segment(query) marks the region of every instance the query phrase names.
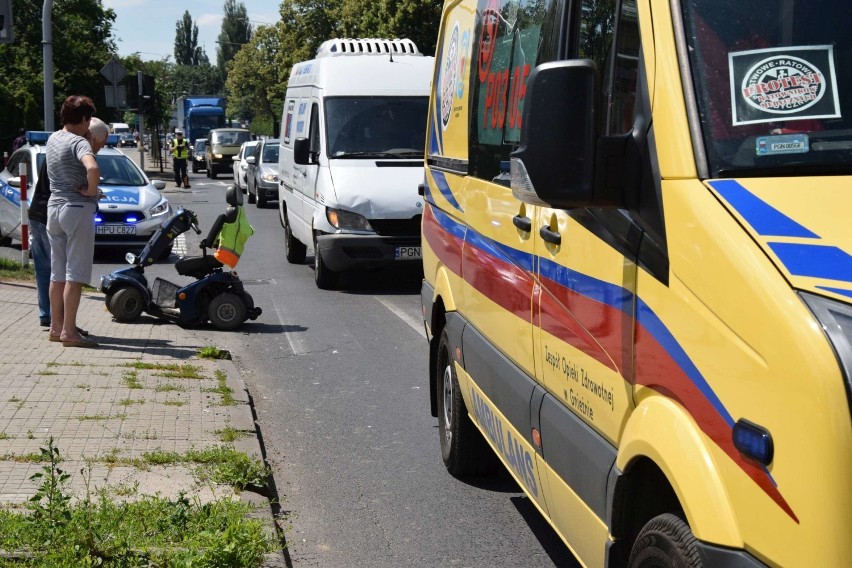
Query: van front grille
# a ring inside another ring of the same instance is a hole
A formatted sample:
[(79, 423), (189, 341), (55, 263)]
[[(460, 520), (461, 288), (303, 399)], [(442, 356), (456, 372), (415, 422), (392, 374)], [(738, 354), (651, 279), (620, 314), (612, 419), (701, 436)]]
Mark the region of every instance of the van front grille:
[(379, 235), (393, 237), (420, 236), (421, 228), (421, 214), (409, 219), (370, 219), (369, 222), (371, 226)]

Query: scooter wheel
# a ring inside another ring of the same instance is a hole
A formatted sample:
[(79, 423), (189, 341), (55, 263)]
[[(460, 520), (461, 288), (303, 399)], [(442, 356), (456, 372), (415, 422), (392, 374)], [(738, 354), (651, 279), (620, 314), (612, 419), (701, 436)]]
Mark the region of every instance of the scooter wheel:
[(115, 292), (110, 299), (108, 309), (115, 319), (120, 322), (128, 322), (137, 319), (141, 314), (144, 308), (144, 299), (141, 293), (137, 289), (130, 287), (125, 287)]
[(232, 293), (224, 293), (214, 297), (210, 302), (208, 308), (208, 320), (217, 328), (223, 330), (232, 330), (244, 323), (247, 317), (247, 309), (245, 303), (241, 297)]

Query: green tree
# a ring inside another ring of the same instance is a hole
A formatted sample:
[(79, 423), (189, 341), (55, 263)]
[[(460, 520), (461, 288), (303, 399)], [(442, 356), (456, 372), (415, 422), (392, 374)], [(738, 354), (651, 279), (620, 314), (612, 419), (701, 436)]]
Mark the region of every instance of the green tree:
[[(92, 98), (98, 110), (97, 115), (108, 122), (120, 117), (120, 111), (106, 107), (104, 87), (107, 81), (98, 73), (116, 51), (113, 29), (116, 16), (112, 9), (105, 8), (100, 0), (54, 0), (52, 12), (53, 35), (54, 101), (47, 101), (53, 113), (55, 125), (59, 126), (58, 112), (64, 99), (71, 94), (83, 94)], [(44, 128), (42, 33), (42, 3), (28, 0), (13, 0), (15, 44), (0, 44), (0, 67), (3, 79), (0, 83), (0, 107), (7, 111), (0, 113), (0, 149), (8, 148), (19, 126), (34, 130)]]
[(220, 33), (218, 37), (217, 58), (217, 66), (223, 81), (227, 80), (228, 64), (239, 50), (241, 46), (249, 41), (252, 35), (252, 28), (248, 18), (247, 11), (244, 3), (233, 0), (226, 0), (223, 8), (224, 14)]
[(425, 55), (434, 55), (438, 36), (443, 0), (341, 0), (335, 12), (337, 24), (342, 32), (339, 37), (360, 37), (405, 38), (412, 40)]
[(194, 24), (190, 15), (189, 11), (185, 11), (183, 18), (176, 23), (176, 33), (174, 51), (176, 65), (198, 65), (204, 58), (204, 53), (203, 48), (198, 46), (198, 25)]

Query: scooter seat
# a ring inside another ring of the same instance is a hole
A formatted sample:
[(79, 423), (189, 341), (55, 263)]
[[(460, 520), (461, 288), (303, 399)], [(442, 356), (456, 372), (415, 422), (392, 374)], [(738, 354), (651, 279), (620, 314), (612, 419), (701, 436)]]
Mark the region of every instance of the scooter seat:
[(187, 257), (179, 259), (174, 265), (179, 275), (200, 278), (206, 276), (218, 268), (222, 268), (223, 264), (217, 260), (214, 256), (210, 255), (199, 257)]

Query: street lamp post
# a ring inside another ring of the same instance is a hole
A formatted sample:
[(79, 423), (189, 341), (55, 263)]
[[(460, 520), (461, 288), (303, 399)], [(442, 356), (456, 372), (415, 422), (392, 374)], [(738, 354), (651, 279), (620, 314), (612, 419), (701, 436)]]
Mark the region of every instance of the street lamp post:
[(52, 0), (44, 0), (43, 6), (42, 29), (43, 38), (42, 42), (43, 46), (43, 77), (44, 85), (43, 89), (44, 97), (44, 127), (46, 131), (52, 132), (54, 129), (54, 117), (53, 100), (54, 96), (53, 87), (53, 73), (54, 75), (52, 56)]

